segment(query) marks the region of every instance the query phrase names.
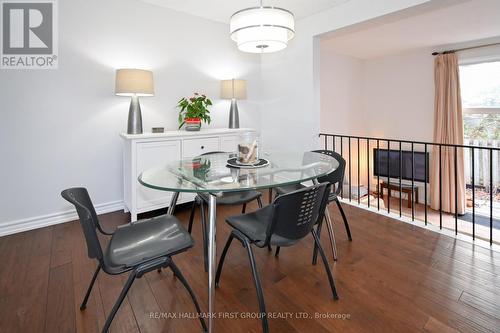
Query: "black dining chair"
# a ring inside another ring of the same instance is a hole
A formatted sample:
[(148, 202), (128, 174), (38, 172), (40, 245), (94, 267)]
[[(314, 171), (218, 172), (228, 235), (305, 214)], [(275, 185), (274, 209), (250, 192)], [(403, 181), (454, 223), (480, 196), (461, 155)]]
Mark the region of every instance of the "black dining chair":
[[(225, 192), (219, 197), (217, 197), (217, 204), (222, 205), (231, 206), (242, 205), (242, 213), (244, 214), (246, 211), (247, 204), (257, 199), (258, 207), (262, 209), (262, 195), (259, 191), (253, 190), (246, 190), (248, 191)], [(195, 198), (192, 205), (189, 221), (188, 232), (191, 233), (195, 214), (196, 206), (200, 206), (202, 233), (204, 259), (204, 267), (206, 272), (208, 272), (208, 249), (207, 238), (208, 240), (207, 231), (208, 233), (205, 211), (205, 206), (208, 207), (209, 197), (208, 193), (199, 193)], [(199, 157), (215, 154), (220, 154), (225, 152), (208, 152), (201, 155)]]
[(120, 226), (111, 235), (107, 248), (103, 252), (96, 230), (102, 231), (97, 215), (88, 192), (85, 188), (70, 188), (61, 192), (63, 198), (74, 205), (77, 211), (86, 242), (89, 258), (98, 260), (98, 265), (82, 303), (80, 307), (81, 311), (85, 310), (92, 288), (101, 269), (108, 274), (115, 275), (130, 272), (129, 276), (118, 298), (106, 320), (102, 332), (107, 332), (119, 308), (127, 294), (135, 279), (140, 278), (148, 272), (162, 268), (169, 267), (184, 286), (189, 293), (196, 308), (204, 332), (208, 331), (201, 310), (194, 293), (179, 269), (171, 257), (187, 250), (194, 245), (193, 239), (174, 216), (166, 215), (139, 221)]
[(335, 283), (325, 254), (321, 245), (319, 237), (313, 227), (319, 220), (321, 224), (331, 186), (328, 182), (316, 185), (285, 194), (276, 198), (272, 204), (251, 213), (230, 217), (225, 220), (233, 229), (223, 250), (217, 269), (215, 283), (218, 288), (225, 258), (233, 239), (237, 239), (247, 251), (258, 299), (260, 313), (262, 314), (262, 324), (263, 332), (267, 333), (269, 330), (263, 292), (252, 248), (253, 245), (263, 249), (269, 245), (284, 246), (292, 246), (311, 233), (322, 258), (334, 299), (338, 299)]
[[(329, 182), (332, 186), (332, 190), (328, 198), (328, 203), (335, 202), (341, 214), (349, 241), (352, 241), (352, 237), (348, 221), (339, 199), (343, 184), (346, 165), (346, 162), (340, 154), (330, 150), (316, 150), (312, 152), (324, 154), (333, 157), (339, 164), (338, 168), (329, 174), (317, 179), (318, 182)], [(327, 226), (330, 238), (332, 239), (334, 260), (337, 260), (337, 252), (333, 230), (331, 227), (331, 220), (328, 209), (325, 214), (325, 218), (327, 219)], [(306, 187), (300, 183), (293, 185), (275, 188), (276, 194), (278, 196)], [(276, 247), (276, 255), (279, 255), (280, 248)], [(312, 260), (316, 261), (317, 251), (315, 251), (314, 259)]]

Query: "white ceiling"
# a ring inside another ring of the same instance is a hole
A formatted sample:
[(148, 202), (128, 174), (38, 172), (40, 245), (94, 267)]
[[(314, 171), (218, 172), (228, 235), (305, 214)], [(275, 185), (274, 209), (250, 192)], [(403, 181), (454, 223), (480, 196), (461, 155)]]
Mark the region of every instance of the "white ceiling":
[(456, 44), (500, 36), (500, 0), (473, 0), (394, 21), (393, 19), (388, 23), (383, 23), (367, 28), (353, 32), (343, 33), (337, 36), (333, 34), (323, 38), (323, 42), (340, 53), (363, 59), (374, 58), (421, 48), (430, 48), (442, 45)]
[[(224, 23), (229, 23), (229, 19), (232, 14), (238, 10), (259, 5), (259, 0), (141, 0), (141, 1), (197, 16)], [(351, 0), (263, 0), (263, 6), (273, 6), (285, 8), (293, 12), (296, 18), (299, 19), (328, 9)]]

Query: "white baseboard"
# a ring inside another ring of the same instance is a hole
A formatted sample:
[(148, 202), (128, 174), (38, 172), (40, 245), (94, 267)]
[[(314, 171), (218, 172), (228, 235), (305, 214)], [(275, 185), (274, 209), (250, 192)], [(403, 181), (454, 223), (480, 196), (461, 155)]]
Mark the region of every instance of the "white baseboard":
[[(73, 209), (66, 211), (45, 215), (24, 219), (12, 221), (0, 224), (0, 237), (3, 236), (21, 232), (71, 221), (78, 219), (77, 212)], [(115, 201), (96, 205), (95, 206), (97, 214), (103, 214), (125, 209), (124, 208), (124, 201)]]

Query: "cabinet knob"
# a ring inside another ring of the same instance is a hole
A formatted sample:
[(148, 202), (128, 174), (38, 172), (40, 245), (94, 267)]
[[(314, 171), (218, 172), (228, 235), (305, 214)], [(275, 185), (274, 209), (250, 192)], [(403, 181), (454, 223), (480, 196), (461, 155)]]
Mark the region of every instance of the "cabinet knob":
[(204, 149), (206, 147), (202, 146), (201, 145), (201, 149)]

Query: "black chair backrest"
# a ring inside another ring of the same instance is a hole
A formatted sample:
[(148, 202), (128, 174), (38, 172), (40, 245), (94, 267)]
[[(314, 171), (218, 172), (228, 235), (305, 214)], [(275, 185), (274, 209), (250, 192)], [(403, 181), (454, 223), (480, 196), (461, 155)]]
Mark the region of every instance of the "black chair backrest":
[(302, 238), (309, 234), (316, 223), (323, 216), (328, 199), (328, 195), (330, 192), (331, 184), (326, 182), (278, 196), (273, 202), (273, 219), (268, 228), (266, 234), (266, 243), (268, 243), (273, 235), (292, 240), (297, 240)]
[(334, 192), (338, 196), (342, 190), (346, 165), (345, 159), (339, 154), (334, 151), (328, 150), (314, 150), (313, 152), (324, 154), (332, 157), (337, 160), (339, 164), (338, 168), (329, 174), (322, 177), (318, 178), (318, 182), (322, 183), (327, 182), (333, 186)]
[(97, 215), (88, 192), (85, 188), (70, 188), (61, 192), (61, 196), (66, 200), (74, 205), (77, 211), (86, 241), (89, 258), (93, 258), (102, 261), (103, 257), (103, 254), (96, 230), (99, 226)]

